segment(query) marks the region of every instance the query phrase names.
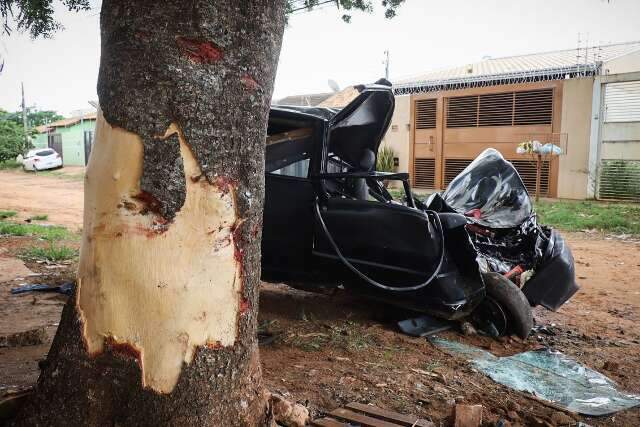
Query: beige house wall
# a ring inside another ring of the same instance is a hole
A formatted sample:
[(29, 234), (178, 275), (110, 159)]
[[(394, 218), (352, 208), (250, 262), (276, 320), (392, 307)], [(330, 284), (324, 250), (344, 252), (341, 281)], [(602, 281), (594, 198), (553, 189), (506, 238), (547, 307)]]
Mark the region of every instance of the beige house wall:
[(396, 172), (409, 172), (410, 150), (410, 115), (411, 107), (409, 95), (395, 96), (395, 110), (388, 130), (382, 142), (382, 146), (387, 146), (393, 149), (399, 160), (399, 165)]
[(619, 74), (624, 73), (635, 72), (640, 71), (640, 50), (620, 57), (607, 62), (603, 65), (604, 73), (609, 74)]
[(569, 79), (564, 81), (562, 104), (561, 133), (567, 134), (567, 147), (566, 154), (559, 157), (559, 168), (557, 197), (571, 199), (585, 199), (587, 195), (589, 154), (593, 85), (595, 79), (591, 78)]

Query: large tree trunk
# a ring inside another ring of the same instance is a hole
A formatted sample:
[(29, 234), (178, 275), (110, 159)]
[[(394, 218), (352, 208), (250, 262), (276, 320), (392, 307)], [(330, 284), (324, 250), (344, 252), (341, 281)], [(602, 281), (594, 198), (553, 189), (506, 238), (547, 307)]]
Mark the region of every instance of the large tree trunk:
[(263, 191), (265, 129), (284, 23), (284, 0), (188, 1), (103, 1), (101, 14), (102, 52), (98, 89), (102, 112), (98, 119), (95, 145), (86, 175), (84, 227), (76, 296), (67, 304), (33, 399), (19, 413), (18, 425), (257, 425), (265, 420), (266, 398), (262, 386), (256, 338), (257, 298), (260, 273), (260, 243)]

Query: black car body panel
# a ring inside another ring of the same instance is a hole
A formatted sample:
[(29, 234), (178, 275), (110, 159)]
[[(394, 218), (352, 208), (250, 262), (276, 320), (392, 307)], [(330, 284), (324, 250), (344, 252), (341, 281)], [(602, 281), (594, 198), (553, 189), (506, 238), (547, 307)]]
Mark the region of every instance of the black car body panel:
[(442, 211), (456, 211), (464, 214), (475, 227), (471, 227), (475, 247), (487, 263), (489, 270), (503, 274), (507, 274), (518, 266), (535, 273), (522, 285), (522, 290), (532, 306), (540, 305), (555, 311), (576, 293), (579, 288), (575, 281), (574, 261), (569, 247), (557, 231), (539, 225), (527, 190), (515, 167), (496, 150), (487, 149), (453, 180), (444, 193), (433, 198), (428, 204), (431, 209)]
[[(394, 97), (390, 87), (381, 85), (363, 87), (360, 95), (343, 110), (281, 106), (271, 108), (266, 155), (265, 200), (262, 243), (262, 280), (284, 282), (303, 287), (341, 285), (361, 294), (393, 304), (450, 318), (466, 316), (484, 296), (484, 287), (475, 258), (475, 251), (464, 228), (465, 218), (458, 214), (445, 214), (438, 222), (420, 209), (389, 201), (382, 203), (363, 196), (361, 189), (380, 187), (380, 179), (408, 179), (406, 174), (381, 174), (373, 171), (379, 145), (389, 126), (394, 107)], [(392, 290), (375, 287), (349, 269), (343, 259), (367, 277), (396, 288)], [(428, 286), (413, 290), (408, 288), (426, 281), (431, 275), (433, 279)], [(322, 225), (327, 229), (343, 260), (334, 250)], [(451, 256), (452, 250), (465, 252), (465, 256)]]
[[(483, 162), (476, 163), (480, 170), (470, 170), (467, 177), (457, 178), (445, 193), (435, 196), (426, 204), (414, 198), (409, 188), (407, 174), (387, 174), (374, 171), (379, 145), (389, 126), (394, 107), (394, 95), (389, 85), (372, 85), (360, 88), (361, 94), (341, 111), (326, 108), (273, 106), (270, 113), (265, 160), (265, 198), (262, 243), (262, 280), (306, 288), (340, 286), (374, 299), (449, 319), (461, 318), (471, 313), (486, 296), (480, 267), (489, 255), (478, 250), (479, 241), (469, 227), (473, 222), (467, 214), (467, 207), (485, 209), (486, 216), (479, 215), (478, 226), (504, 226), (503, 233), (509, 233), (515, 225), (507, 222), (517, 214), (527, 218), (532, 215), (531, 204), (519, 177), (511, 165), (492, 156), (493, 166)], [(549, 292), (546, 275), (540, 274), (541, 286), (531, 279), (527, 286), (530, 290), (530, 300), (554, 308), (571, 290)], [(573, 266), (570, 253), (560, 245), (561, 239), (554, 235), (555, 244), (543, 262), (551, 275), (568, 263)], [(382, 184), (383, 180), (400, 180), (405, 188), (405, 202), (394, 200)], [(475, 186), (475, 192), (463, 186)], [(565, 276), (573, 277), (570, 270)]]
[(580, 289), (575, 280), (575, 273), (574, 260), (569, 247), (559, 233), (555, 230), (551, 230), (545, 246), (544, 254), (541, 258), (535, 275), (523, 285), (522, 291), (533, 306), (540, 305), (550, 310), (555, 311), (575, 294)]

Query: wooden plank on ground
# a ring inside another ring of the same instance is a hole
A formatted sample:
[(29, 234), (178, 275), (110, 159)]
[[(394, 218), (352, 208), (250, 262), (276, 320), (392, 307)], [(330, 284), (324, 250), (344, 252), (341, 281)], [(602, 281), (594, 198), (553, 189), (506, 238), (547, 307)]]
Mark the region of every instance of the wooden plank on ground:
[(374, 406), (358, 403), (349, 403), (345, 408), (386, 421), (393, 422), (401, 426), (410, 427), (434, 427), (435, 425), (430, 421), (418, 418), (417, 416), (409, 414), (406, 415), (382, 409)]
[(456, 405), (455, 412), (455, 427), (479, 427), (482, 423), (482, 405)]
[(349, 422), (353, 422), (358, 423), (363, 427), (399, 427), (399, 424), (392, 423), (382, 420), (371, 417), (343, 408), (339, 408), (331, 412), (329, 415), (335, 418), (338, 418)]
[(315, 420), (311, 421), (311, 425), (313, 426), (320, 427), (348, 427), (348, 425), (342, 422), (340, 422), (334, 419), (328, 418), (322, 418)]

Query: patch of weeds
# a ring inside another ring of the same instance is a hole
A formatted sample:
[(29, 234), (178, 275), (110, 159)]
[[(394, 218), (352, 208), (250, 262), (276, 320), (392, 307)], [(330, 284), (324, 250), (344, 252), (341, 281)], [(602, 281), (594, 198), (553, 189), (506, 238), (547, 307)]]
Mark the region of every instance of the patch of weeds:
[(48, 226), (32, 224), (23, 224), (6, 221), (0, 221), (0, 235), (21, 236), (31, 236), (40, 238), (51, 241), (69, 239), (77, 237), (75, 234), (63, 227), (57, 226)]
[(40, 221), (44, 221), (48, 220), (48, 215), (46, 214), (42, 214), (40, 215), (36, 215), (29, 218), (31, 220)]
[(75, 258), (78, 254), (78, 250), (64, 245), (55, 245), (52, 243), (45, 247), (36, 247), (36, 246), (24, 249), (20, 254), (21, 258), (32, 260), (42, 260), (52, 262), (66, 261)]
[(423, 367), (423, 369), (430, 372), (440, 367), (441, 365), (441, 363), (437, 361), (429, 361), (431, 362), (427, 362)]
[(541, 201), (535, 204), (535, 208), (541, 223), (569, 231), (578, 231), (595, 229), (607, 233), (619, 233), (640, 235), (640, 204), (608, 203), (593, 201), (583, 201), (579, 202), (569, 201)]
[(16, 216), (17, 214), (17, 212), (13, 211), (1, 211), (0, 209), (0, 220)]
[(338, 348), (350, 352), (355, 352), (367, 349), (377, 342), (375, 336), (366, 332), (366, 329), (354, 322), (350, 321), (346, 321), (341, 323), (329, 326), (329, 331), (325, 333), (316, 332), (291, 335), (284, 341), (305, 351), (318, 351), (325, 347)]
[(40, 175), (50, 176), (71, 181), (84, 181), (84, 173), (75, 173), (77, 174), (68, 173), (58, 170), (46, 170), (38, 172), (39, 176)]
[(5, 170), (16, 169), (22, 167), (22, 165), (14, 160), (9, 160), (4, 162), (0, 162), (0, 170)]

